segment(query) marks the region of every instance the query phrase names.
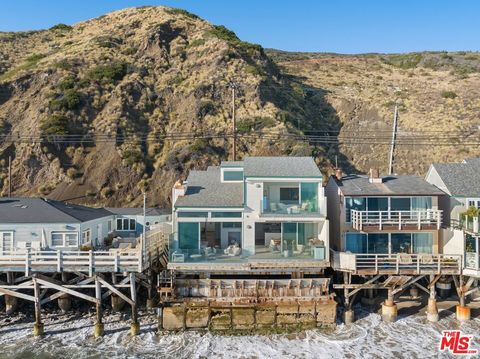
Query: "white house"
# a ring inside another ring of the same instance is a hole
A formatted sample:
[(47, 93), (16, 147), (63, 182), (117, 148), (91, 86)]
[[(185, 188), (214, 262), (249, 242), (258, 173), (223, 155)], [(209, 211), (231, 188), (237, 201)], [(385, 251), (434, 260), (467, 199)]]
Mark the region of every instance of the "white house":
[[(329, 266), (328, 236), (328, 222), (326, 218), (326, 201), (322, 185), (322, 175), (312, 157), (248, 157), (241, 161), (226, 161), (217, 166), (208, 167), (206, 171), (191, 171), (185, 183), (177, 182), (173, 188), (172, 219), (174, 231), (170, 247), (171, 255), (169, 269), (210, 268), (218, 267), (236, 269), (253, 267), (244, 265), (262, 262), (265, 268), (286, 266), (300, 270), (309, 267), (323, 268)], [(202, 267), (198, 263), (208, 263)]]

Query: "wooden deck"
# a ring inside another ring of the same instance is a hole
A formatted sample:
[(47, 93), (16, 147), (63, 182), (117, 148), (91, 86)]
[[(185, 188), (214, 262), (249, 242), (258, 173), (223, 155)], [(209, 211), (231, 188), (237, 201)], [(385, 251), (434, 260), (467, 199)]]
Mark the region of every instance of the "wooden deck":
[(462, 256), (458, 255), (444, 255), (440, 254), (436, 255), (424, 254), (360, 254), (332, 251), (332, 265), (334, 270), (352, 273), (358, 275), (375, 275), (379, 274), (392, 275), (419, 275), (434, 274), (457, 275), (462, 274)]
[(146, 233), (146, 241), (144, 246), (142, 237), (138, 238), (138, 243), (135, 249), (119, 249), (82, 251), (78, 250), (73, 251), (53, 250), (26, 250), (4, 251), (0, 252), (0, 272), (23, 272), (27, 276), (33, 273), (77, 272), (86, 273), (90, 276), (96, 273), (141, 273), (158, 261), (164, 266), (166, 266), (168, 239), (169, 229), (163, 226)]

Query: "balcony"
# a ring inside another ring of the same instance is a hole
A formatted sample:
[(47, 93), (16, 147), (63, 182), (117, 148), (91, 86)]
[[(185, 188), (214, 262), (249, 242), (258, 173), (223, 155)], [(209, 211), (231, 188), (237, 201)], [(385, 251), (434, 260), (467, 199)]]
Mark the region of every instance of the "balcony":
[[(457, 227), (463, 230), (472, 234), (476, 234), (480, 233), (479, 221), (479, 217), (473, 215), (461, 214), (459, 223), (453, 223), (454, 226), (457, 225)], [(452, 222), (454, 222), (453, 219)]]
[(409, 254), (405, 253), (387, 254), (370, 254), (342, 252), (332, 251), (333, 265), (334, 270), (350, 272), (353, 274), (366, 275), (388, 274), (405, 275), (442, 274), (448, 274), (453, 275), (462, 273), (462, 255), (424, 254)]
[(425, 210), (415, 210), (405, 211), (401, 210), (379, 211), (371, 211), (355, 210), (351, 209), (351, 220), (352, 226), (355, 230), (367, 232), (371, 231), (394, 230), (437, 230), (441, 228), (442, 218), (442, 211), (440, 210), (429, 209)]

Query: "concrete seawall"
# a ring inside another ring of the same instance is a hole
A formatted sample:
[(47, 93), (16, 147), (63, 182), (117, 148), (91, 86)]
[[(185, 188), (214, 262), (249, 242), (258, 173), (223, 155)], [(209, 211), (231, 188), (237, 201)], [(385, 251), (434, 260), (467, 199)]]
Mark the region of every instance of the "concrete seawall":
[(264, 303), (253, 303), (239, 304), (231, 302), (203, 301), (198, 301), (178, 303), (172, 303), (168, 306), (164, 307), (160, 325), (164, 330), (175, 331), (190, 329), (209, 329), (213, 331), (225, 332), (229, 331), (238, 332), (264, 331), (273, 332), (291, 331), (315, 328), (331, 328), (335, 325), (337, 304), (332, 298), (323, 300), (297, 300), (275, 301)]

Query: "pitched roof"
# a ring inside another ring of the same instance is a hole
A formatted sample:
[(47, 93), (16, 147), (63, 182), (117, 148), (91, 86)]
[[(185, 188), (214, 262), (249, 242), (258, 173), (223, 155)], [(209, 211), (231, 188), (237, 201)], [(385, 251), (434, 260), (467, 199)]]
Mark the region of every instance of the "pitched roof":
[(57, 201), (38, 198), (0, 198), (0, 223), (75, 223), (84, 222), (111, 215), (109, 212), (101, 208), (93, 208)]
[[(120, 208), (106, 207), (105, 209), (111, 213), (113, 214), (120, 215), (143, 215), (143, 208)], [(146, 208), (146, 215), (149, 216), (157, 216), (169, 214), (171, 213), (171, 211), (166, 209), (158, 208)]]
[(191, 171), (187, 179), (187, 188), (185, 196), (179, 197), (175, 203), (175, 207), (243, 207), (243, 183), (221, 183), (220, 167), (215, 167), (211, 166), (205, 171)]
[(460, 163), (442, 163), (432, 164), (432, 166), (437, 172), (448, 190), (452, 196), (469, 197), (480, 197), (480, 158), (469, 158)]
[(335, 180), (343, 194), (349, 196), (359, 196), (363, 195), (370, 196), (376, 195), (380, 196), (395, 195), (444, 195), (445, 193), (433, 185), (418, 176), (410, 175), (395, 175), (383, 177), (383, 183), (370, 183), (368, 176), (362, 175), (348, 175), (343, 177), (341, 181), (336, 180), (332, 175), (331, 180)]
[(222, 161), (220, 166), (223, 167), (242, 167), (244, 166), (244, 162), (242, 161)]
[(285, 157), (246, 157), (244, 160), (244, 173), (245, 177), (298, 177), (303, 178), (307, 177), (322, 178), (322, 175), (315, 162), (312, 157)]

